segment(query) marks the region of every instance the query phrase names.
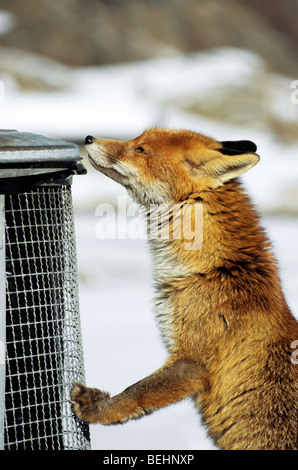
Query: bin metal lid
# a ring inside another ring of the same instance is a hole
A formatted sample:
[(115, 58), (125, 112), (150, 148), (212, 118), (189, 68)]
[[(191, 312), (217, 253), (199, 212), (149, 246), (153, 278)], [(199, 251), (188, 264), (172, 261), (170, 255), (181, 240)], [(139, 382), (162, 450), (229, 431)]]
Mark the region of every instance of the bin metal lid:
[(44, 167), (46, 163), (59, 162), (75, 162), (81, 159), (78, 146), (75, 144), (66, 142), (62, 140), (52, 138), (41, 135), (25, 132), (20, 132), (16, 130), (12, 130), (0, 129), (0, 165), (4, 163), (6, 167), (10, 162), (14, 167), (14, 164), (35, 163), (42, 163)]
[(23, 191), (34, 186), (45, 184), (55, 184), (59, 181), (64, 183), (69, 182), (73, 174), (84, 174), (87, 172), (82, 162), (79, 151), (79, 147), (75, 144), (52, 138), (41, 135), (13, 130), (0, 130), (0, 194), (10, 194)]

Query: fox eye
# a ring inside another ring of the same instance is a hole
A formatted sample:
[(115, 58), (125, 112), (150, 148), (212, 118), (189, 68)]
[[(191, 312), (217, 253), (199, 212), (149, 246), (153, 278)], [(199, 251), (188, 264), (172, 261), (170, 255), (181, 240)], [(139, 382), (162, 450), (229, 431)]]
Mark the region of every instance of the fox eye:
[(147, 154), (147, 153), (144, 149), (144, 148), (140, 146), (138, 147), (134, 150), (138, 153)]

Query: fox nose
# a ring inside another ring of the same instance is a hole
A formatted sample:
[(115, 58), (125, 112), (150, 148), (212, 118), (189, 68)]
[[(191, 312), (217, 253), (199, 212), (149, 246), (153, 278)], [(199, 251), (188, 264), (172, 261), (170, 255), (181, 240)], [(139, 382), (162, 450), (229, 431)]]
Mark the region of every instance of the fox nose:
[(85, 144), (92, 144), (93, 142), (94, 137), (90, 135), (88, 135), (85, 139)]

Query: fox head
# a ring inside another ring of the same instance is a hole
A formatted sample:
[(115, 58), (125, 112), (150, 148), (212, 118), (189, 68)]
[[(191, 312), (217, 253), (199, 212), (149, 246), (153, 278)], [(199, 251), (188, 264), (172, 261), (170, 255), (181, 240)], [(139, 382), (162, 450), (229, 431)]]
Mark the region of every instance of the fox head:
[(193, 194), (198, 194), (203, 191), (214, 190), (241, 175), (258, 163), (259, 157), (256, 153), (257, 147), (253, 142), (245, 140), (239, 141), (218, 141), (195, 132), (183, 130), (173, 130), (153, 128), (144, 132), (137, 138), (125, 141), (96, 138), (87, 135), (85, 142), (88, 155), (93, 166), (101, 172), (126, 187), (127, 191), (137, 203), (145, 204), (177, 203)]

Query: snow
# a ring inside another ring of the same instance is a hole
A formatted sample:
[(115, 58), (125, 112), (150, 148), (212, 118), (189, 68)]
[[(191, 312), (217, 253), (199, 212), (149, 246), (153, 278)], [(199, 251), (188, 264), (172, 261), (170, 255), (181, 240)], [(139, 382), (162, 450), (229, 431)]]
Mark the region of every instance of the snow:
[[(121, 138), (133, 138), (149, 127), (159, 125), (172, 128), (188, 128), (214, 137), (219, 140), (250, 139), (257, 144), (261, 162), (243, 177), (248, 190), (254, 194), (254, 200), (258, 208), (267, 212), (281, 212), (298, 213), (298, 144), (282, 142), (267, 129), (261, 117), (258, 123), (253, 117), (250, 124), (243, 122), (235, 123), (191, 113), (187, 108), (194, 101), (214, 108), (224, 95), (231, 96), (230, 101), (238, 100), (242, 94), (252, 93), (251, 102), (257, 99), (254, 93), (259, 86), (264, 104), (273, 119), (282, 118), (285, 124), (298, 125), (298, 106), (291, 101), (292, 91), (290, 78), (267, 73), (265, 63), (253, 52), (229, 48), (224, 48), (207, 52), (161, 60), (157, 59), (143, 62), (102, 67), (89, 67), (81, 69), (71, 69), (53, 64), (50, 60), (38, 60), (30, 55), (23, 59), (15, 72), (19, 73), (20, 66), (28, 76), (33, 75), (43, 79), (47, 86), (54, 88), (60, 84), (61, 89), (52, 92), (40, 91), (21, 91), (12, 75), (0, 73), (0, 128), (14, 129), (82, 142), (86, 135)], [(90, 172), (87, 180), (81, 182), (80, 198), (87, 192), (90, 201), (90, 187), (97, 189), (97, 181)], [(251, 106), (244, 105), (244, 112), (251, 112)], [(234, 120), (238, 118), (237, 110)]]
[[(102, 67), (90, 67), (79, 69), (68, 69), (43, 58), (39, 58), (40, 64), (29, 54), (21, 60), (18, 56), (18, 60), (25, 74), (33, 71), (36, 76), (43, 75), (44, 80), (49, 79), (52, 86), (56, 76), (56, 82), (63, 85), (63, 90), (48, 94), (41, 91), (23, 93), (13, 82), (7, 83), (5, 117), (1, 123), (7, 128), (11, 126), (23, 130), (24, 126), (29, 131), (64, 137), (66, 135), (80, 140), (85, 134), (127, 136), (143, 131), (145, 127), (162, 124), (185, 127), (185, 114), (175, 115), (175, 110), (179, 109), (181, 102), (185, 106), (199, 99), (205, 99), (207, 103), (217, 101), (224, 91), (233, 90), (234, 94), (255, 87), (255, 81), (259, 79), (259, 88), (264, 89), (261, 79), (265, 71), (265, 65), (257, 55), (251, 52), (232, 48), (220, 48), (212, 51), (167, 59), (155, 59), (143, 62)], [(298, 109), (290, 103), (291, 81), (286, 77), (268, 75), (267, 91), (272, 99), (267, 105), (272, 107), (274, 113), (283, 113), (285, 118), (295, 122), (298, 116)], [(191, 115), (187, 118), (193, 128), (200, 129), (201, 120)], [(209, 132), (213, 132), (213, 127), (209, 121), (208, 126)], [(69, 87), (64, 89), (66, 81)]]

